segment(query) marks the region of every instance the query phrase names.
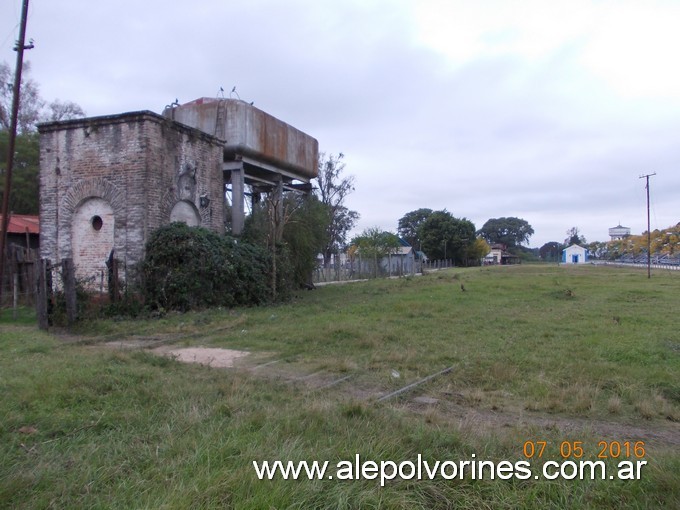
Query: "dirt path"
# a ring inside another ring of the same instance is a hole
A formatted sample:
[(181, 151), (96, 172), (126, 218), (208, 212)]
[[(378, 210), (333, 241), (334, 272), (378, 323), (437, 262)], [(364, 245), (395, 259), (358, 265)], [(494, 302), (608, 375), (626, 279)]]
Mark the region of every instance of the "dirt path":
[(532, 436), (536, 437), (536, 428), (560, 432), (566, 439), (572, 439), (580, 433), (586, 433), (590, 436), (595, 436), (602, 440), (613, 441), (643, 441), (653, 447), (660, 448), (666, 446), (680, 447), (680, 424), (669, 421), (642, 421), (637, 425), (595, 418), (581, 417), (569, 417), (538, 412), (508, 409), (499, 410), (481, 409), (447, 400), (433, 399), (436, 403), (422, 404), (417, 398), (406, 401), (404, 406), (416, 413), (427, 413), (436, 412), (443, 419), (471, 429), (493, 429), (514, 428), (520, 430), (532, 430)]
[(442, 390), (435, 380), (381, 404), (376, 402), (389, 391), (362, 380), (360, 372), (335, 373), (287, 360), (278, 359), (274, 353), (250, 353), (243, 351), (203, 347), (178, 348), (172, 345), (174, 338), (140, 337), (109, 342), (103, 345), (108, 348), (129, 349), (143, 349), (158, 355), (170, 356), (181, 362), (196, 363), (215, 368), (245, 370), (254, 377), (268, 378), (293, 384), (304, 391), (326, 393), (335, 398), (356, 400), (375, 405), (389, 405), (402, 408), (406, 411), (431, 416), (437, 416), (438, 420), (472, 431), (497, 431), (510, 429), (529, 432), (532, 437), (537, 437), (541, 429), (560, 432), (566, 439), (575, 437), (580, 433), (611, 441), (644, 441), (653, 448), (680, 447), (680, 423), (656, 420), (641, 421), (635, 424), (585, 417), (570, 417), (507, 407), (503, 409), (484, 409), (470, 403), (463, 395)]

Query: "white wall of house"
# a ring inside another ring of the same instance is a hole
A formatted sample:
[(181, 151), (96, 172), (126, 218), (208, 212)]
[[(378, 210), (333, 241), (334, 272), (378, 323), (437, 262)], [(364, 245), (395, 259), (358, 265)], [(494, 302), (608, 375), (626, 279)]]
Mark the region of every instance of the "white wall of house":
[(502, 263), (502, 249), (498, 248), (492, 248), (488, 254), (484, 258), (484, 263), (493, 265), (498, 264), (498, 265)]
[(588, 261), (587, 250), (586, 248), (574, 244), (563, 250), (562, 255), (562, 262), (566, 264), (583, 264)]

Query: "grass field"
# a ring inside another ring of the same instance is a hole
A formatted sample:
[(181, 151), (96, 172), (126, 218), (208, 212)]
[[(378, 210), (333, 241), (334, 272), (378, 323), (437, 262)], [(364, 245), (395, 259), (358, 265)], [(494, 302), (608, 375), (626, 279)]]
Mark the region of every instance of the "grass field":
[[(22, 316), (15, 324), (6, 310), (0, 320), (0, 508), (37, 508), (404, 508), (680, 508), (680, 335), (677, 322), (680, 274), (658, 272), (648, 281), (645, 270), (529, 265), (513, 267), (454, 269), (419, 277), (328, 286), (300, 294), (290, 305), (169, 315), (152, 320), (109, 320), (80, 324), (78, 332), (44, 334)], [(419, 454), (428, 461), (531, 461), (532, 477), (474, 480), (469, 470), (456, 479), (415, 480), (406, 472), (381, 487), (378, 479), (258, 480), (252, 461), (353, 461), (358, 453), (366, 461), (416, 461)], [(604, 447), (608, 476), (621, 460), (646, 461), (639, 480), (550, 480), (538, 475), (546, 461), (597, 460)], [(179, 362), (141, 348), (123, 348), (125, 344), (220, 347), (251, 352), (235, 368), (219, 369)], [(378, 402), (380, 397), (449, 366), (452, 370), (393, 398)], [(541, 457), (525, 458), (526, 443), (546, 447)]]

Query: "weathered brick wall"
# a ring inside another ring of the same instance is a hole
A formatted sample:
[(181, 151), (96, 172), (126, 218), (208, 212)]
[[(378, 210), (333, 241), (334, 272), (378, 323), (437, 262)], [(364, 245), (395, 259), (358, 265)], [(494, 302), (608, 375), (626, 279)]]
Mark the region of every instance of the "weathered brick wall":
[[(171, 213), (177, 202), (184, 201), (182, 208), (195, 211), (199, 224), (222, 233), (224, 229), (224, 207), (222, 173), (222, 145), (214, 138), (150, 112), (136, 112), (118, 115), (44, 124), (39, 127), (41, 138), (40, 206), (41, 224), (41, 256), (55, 261), (73, 256), (78, 277), (82, 279), (95, 279), (97, 288), (103, 266), (102, 256), (114, 249), (114, 256), (130, 270), (143, 258), (145, 243), (153, 230), (169, 222)], [(98, 222), (93, 223), (96, 215), (103, 221), (100, 228)], [(123, 269), (121, 277), (128, 277)]]
[(105, 200), (101, 198), (88, 198), (77, 209), (73, 217), (71, 237), (72, 245), (72, 254), (77, 278), (82, 281), (87, 281), (89, 288), (96, 287), (106, 280), (107, 270), (106, 262), (114, 246), (115, 224), (115, 219), (111, 205)]

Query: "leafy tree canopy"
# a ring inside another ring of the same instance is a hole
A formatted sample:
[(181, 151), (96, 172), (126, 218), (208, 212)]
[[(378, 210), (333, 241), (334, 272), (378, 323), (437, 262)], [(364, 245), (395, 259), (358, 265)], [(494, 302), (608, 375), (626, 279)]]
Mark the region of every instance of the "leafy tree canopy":
[(555, 262), (560, 260), (563, 247), (561, 243), (552, 241), (545, 244), (539, 248), (539, 255), (542, 260)]
[[(293, 287), (297, 288), (307, 285), (317, 264), (316, 257), (326, 245), (327, 224), (328, 218), (326, 207), (314, 196), (303, 196), (296, 193), (284, 193), (284, 210), (290, 211), (288, 218), (283, 228), (283, 233), (280, 246), (284, 260), (282, 261), (284, 276)], [(253, 208), (252, 214), (248, 216), (241, 239), (246, 242), (263, 247), (271, 247), (269, 216), (267, 204), (261, 202)]]
[(596, 241), (589, 243), (585, 246), (588, 250), (589, 256), (591, 258), (597, 259), (601, 259), (606, 257), (608, 252), (608, 243), (600, 241)]
[[(677, 257), (680, 255), (680, 223), (660, 230), (656, 229), (651, 232), (651, 252), (653, 255)], [(632, 235), (622, 239), (608, 242), (606, 252), (601, 256), (611, 259), (615, 259), (625, 255), (631, 255), (636, 256), (647, 252), (647, 232), (640, 235)]]
[(418, 230), (420, 226), (433, 212), (430, 208), (422, 208), (406, 213), (400, 220), (399, 218), (397, 233), (410, 245), (416, 249), (420, 249), (421, 245), (421, 241), (418, 235)]
[(418, 235), (422, 245), (422, 249), (430, 259), (453, 259), (455, 264), (464, 265), (468, 258), (468, 251), (476, 240), (474, 224), (465, 218), (460, 219), (456, 218), (446, 210), (432, 212), (420, 225), (418, 229)]
[(351, 244), (357, 247), (359, 251), (363, 256), (373, 258), (380, 259), (392, 253), (395, 253), (401, 245), (398, 236), (393, 233), (381, 230), (377, 227), (373, 227), (365, 230), (358, 236), (352, 239)]
[(480, 237), (477, 237), (472, 244), (467, 247), (465, 251), (466, 257), (465, 266), (474, 266), (481, 265), (485, 256), (491, 251), (491, 248), (487, 241)]
[(523, 244), (528, 243), (530, 237), (534, 234), (534, 230), (526, 220), (514, 217), (503, 217), (499, 218), (493, 218), (488, 220), (477, 233), (487, 241), (492, 244), (497, 243), (504, 244), (510, 249)]
[(299, 203), (289, 221), (284, 227), (283, 240), (289, 253), (292, 275), (292, 283), (295, 289), (311, 283), (311, 276), (317, 264), (317, 255), (326, 245), (326, 237), (327, 233), (326, 222), (328, 217), (326, 207), (314, 196), (304, 197), (296, 195), (289, 198)]
[[(15, 153), (13, 167), (13, 181), (10, 194), (9, 211), (16, 214), (28, 214), (37, 215), (39, 211), (39, 173), (40, 157), (39, 138), (38, 134), (29, 132), (17, 136), (15, 143)], [(0, 196), (2, 196), (5, 182), (4, 175), (6, 169), (9, 132), (3, 129), (0, 133), (0, 173), (3, 177), (0, 181)]]

